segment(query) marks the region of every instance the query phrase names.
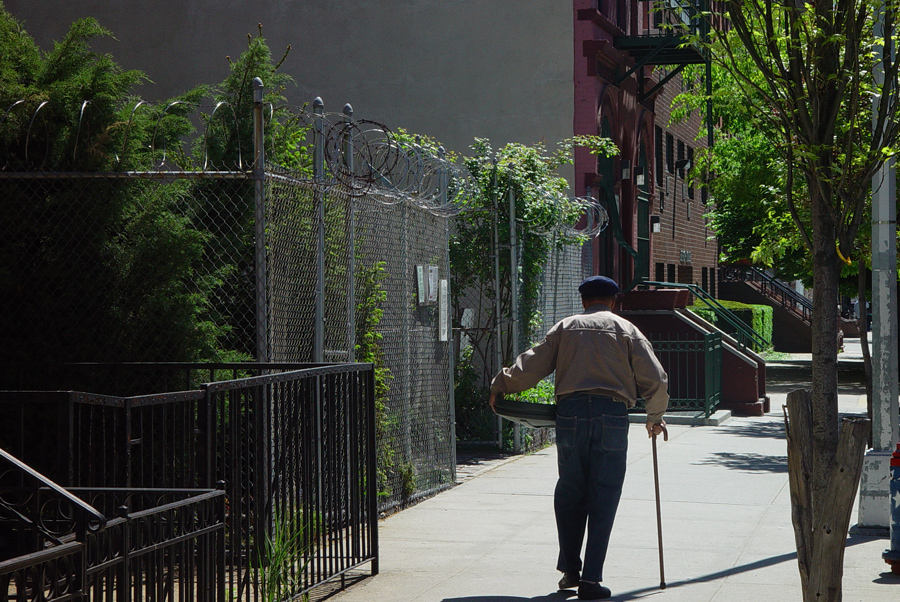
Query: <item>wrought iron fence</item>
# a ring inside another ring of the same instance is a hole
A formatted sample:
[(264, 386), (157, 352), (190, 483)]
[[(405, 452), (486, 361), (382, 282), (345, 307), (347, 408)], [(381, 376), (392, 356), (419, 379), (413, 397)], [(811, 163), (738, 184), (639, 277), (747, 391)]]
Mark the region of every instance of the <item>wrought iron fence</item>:
[(40, 600), (48, 602), (85, 599), (118, 601), (153, 599), (178, 599), (202, 602), (225, 602), (225, 492), (221, 490), (168, 490), (90, 489), (66, 490), (6, 452), (0, 451), (0, 513), (5, 539), (4, 560), (0, 562), (0, 600)]
[[(123, 373), (109, 382), (134, 384), (161, 381), (160, 372), (169, 369), (169, 384), (195, 383), (202, 376), (245, 377), (200, 385), (200, 389), (136, 396), (58, 392), (1, 392), (0, 405), (9, 419), (0, 424), (0, 447), (22, 450), (30, 465), (71, 487), (128, 487), (132, 501), (156, 496), (155, 502), (167, 502), (159, 488), (209, 488), (222, 481), (228, 496), (225, 583), (235, 600), (257, 600), (266, 590), (281, 597), (302, 594), (330, 580), (359, 572), (366, 563), (377, 573), (378, 466), (376, 462), (375, 374), (372, 364), (307, 365), (252, 364), (82, 366), (84, 382), (116, 371)], [(291, 546), (290, 558), (274, 571), (269, 569), (268, 545)], [(97, 501), (107, 510), (120, 502)], [(68, 366), (68, 375), (74, 378), (75, 366)], [(281, 575), (273, 586), (273, 574)]]
[[(668, 334), (664, 335), (647, 334), (655, 352), (669, 378), (669, 392), (670, 398), (668, 411), (703, 411), (706, 418), (714, 413), (721, 399), (722, 349), (721, 334), (717, 332), (679, 335)], [(644, 410), (643, 400), (639, 400), (636, 408), (639, 412)]]

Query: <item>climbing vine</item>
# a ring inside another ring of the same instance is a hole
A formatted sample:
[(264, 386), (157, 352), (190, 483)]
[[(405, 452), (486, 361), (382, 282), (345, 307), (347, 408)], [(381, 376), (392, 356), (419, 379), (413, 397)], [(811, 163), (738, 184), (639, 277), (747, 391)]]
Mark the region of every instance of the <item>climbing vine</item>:
[[(552, 252), (566, 246), (584, 243), (585, 237), (572, 228), (582, 217), (583, 205), (569, 197), (569, 182), (557, 172), (561, 166), (572, 162), (572, 151), (575, 146), (587, 147), (595, 154), (609, 156), (619, 152), (610, 140), (594, 136), (580, 136), (562, 142), (552, 153), (541, 143), (529, 146), (515, 143), (505, 145), (495, 152), (487, 139), (476, 139), (472, 155), (464, 160), (473, 181), (472, 192), (463, 200), (464, 210), (456, 219), (450, 245), (451, 272), (454, 278), (453, 295), (454, 327), (466, 333), (458, 346), (459, 352), (456, 363), (456, 409), (460, 427), (483, 433), (465, 433), (461, 436), (484, 440), (486, 431), (492, 428), (492, 417), (485, 404), (495, 354), (496, 320), (508, 320), (512, 315), (513, 277), (517, 285), (518, 322), (521, 326), (519, 341), (507, 335), (500, 344), (503, 364), (510, 364), (515, 353), (537, 338), (543, 325), (539, 310), (543, 272)], [(515, 212), (518, 255), (514, 266), (509, 250), (513, 232), (510, 223), (511, 206)], [(473, 317), (465, 314), (474, 306), (489, 309), (491, 315)], [(499, 288), (496, 283), (494, 256), (499, 253)], [(495, 222), (498, 241), (494, 240)]]

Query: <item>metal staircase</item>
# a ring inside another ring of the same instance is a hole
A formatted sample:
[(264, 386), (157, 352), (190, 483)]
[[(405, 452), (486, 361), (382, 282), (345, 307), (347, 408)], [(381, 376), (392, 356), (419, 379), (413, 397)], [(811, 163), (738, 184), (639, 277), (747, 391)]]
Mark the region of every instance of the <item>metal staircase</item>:
[(812, 301), (807, 298), (782, 281), (753, 266), (723, 266), (720, 273), (720, 277), (723, 282), (742, 282), (750, 286), (771, 301), (773, 305), (779, 306), (809, 326), (811, 326), (812, 310)]

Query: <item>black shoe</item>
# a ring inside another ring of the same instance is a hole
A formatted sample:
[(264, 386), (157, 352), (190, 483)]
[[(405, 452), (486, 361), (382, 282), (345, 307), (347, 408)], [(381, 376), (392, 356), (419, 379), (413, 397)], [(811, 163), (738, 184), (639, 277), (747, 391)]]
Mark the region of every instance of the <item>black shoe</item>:
[(578, 590), (578, 598), (581, 600), (592, 600), (605, 599), (611, 597), (611, 590), (598, 583), (592, 583), (581, 581)]
[(566, 571), (563, 575), (558, 584), (560, 590), (575, 588), (579, 586), (580, 580), (580, 575), (579, 571)]

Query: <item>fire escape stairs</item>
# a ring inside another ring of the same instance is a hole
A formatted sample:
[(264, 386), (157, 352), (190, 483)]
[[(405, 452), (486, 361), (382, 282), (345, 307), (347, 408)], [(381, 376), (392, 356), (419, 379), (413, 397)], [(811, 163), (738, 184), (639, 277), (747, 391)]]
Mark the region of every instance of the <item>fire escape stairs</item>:
[[(656, 83), (642, 77), (638, 78), (639, 91), (638, 95), (640, 103), (653, 97), (662, 87), (691, 64), (709, 64), (708, 54), (695, 39), (706, 39), (710, 31), (708, 18), (709, 0), (657, 0), (648, 2), (652, 5), (647, 17), (652, 20), (652, 25), (637, 35), (630, 33), (613, 38), (614, 47), (634, 59), (634, 64), (627, 68), (619, 67), (614, 82), (617, 86), (646, 66), (663, 66), (670, 67)], [(652, 87), (646, 90), (646, 83), (651, 83)]]

